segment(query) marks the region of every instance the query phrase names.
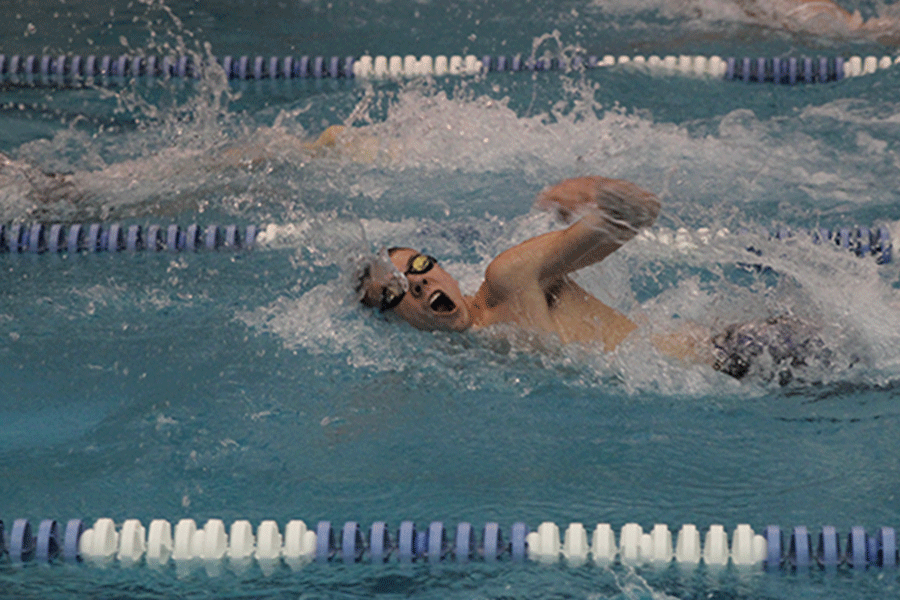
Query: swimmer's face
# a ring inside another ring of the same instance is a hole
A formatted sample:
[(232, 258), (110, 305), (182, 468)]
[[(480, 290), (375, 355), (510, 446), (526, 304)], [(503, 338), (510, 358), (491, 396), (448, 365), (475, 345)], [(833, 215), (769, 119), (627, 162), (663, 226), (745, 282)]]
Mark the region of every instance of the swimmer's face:
[[(418, 329), (463, 331), (471, 326), (471, 317), (466, 306), (457, 282), (431, 258), (411, 249), (401, 248), (393, 251), (390, 258), (395, 267), (407, 277), (409, 285), (408, 290), (397, 304), (388, 310), (405, 320)], [(373, 288), (380, 285), (376, 282), (371, 282), (367, 295), (374, 298), (383, 298), (383, 290)]]

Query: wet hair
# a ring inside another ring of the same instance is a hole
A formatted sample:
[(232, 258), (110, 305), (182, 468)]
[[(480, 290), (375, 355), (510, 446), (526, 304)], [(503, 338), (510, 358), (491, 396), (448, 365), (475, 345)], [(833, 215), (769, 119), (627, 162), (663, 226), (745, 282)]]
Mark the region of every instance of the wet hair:
[[(372, 277), (372, 268), (374, 263), (379, 258), (373, 258), (363, 265), (360, 270), (357, 279), (357, 283), (355, 287), (355, 291), (362, 304), (371, 308), (376, 308), (380, 306), (380, 298), (372, 298), (368, 293), (368, 286)], [(402, 250), (416, 251), (410, 248), (399, 246), (395, 246), (387, 249), (386, 253), (389, 259), (395, 252)]]

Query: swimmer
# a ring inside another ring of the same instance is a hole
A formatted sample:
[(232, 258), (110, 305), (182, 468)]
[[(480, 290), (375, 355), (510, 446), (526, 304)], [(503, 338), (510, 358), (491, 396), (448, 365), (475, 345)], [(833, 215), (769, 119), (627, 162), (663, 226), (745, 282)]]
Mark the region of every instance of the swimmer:
[[(499, 324), (510, 324), (532, 332), (555, 335), (563, 343), (597, 343), (610, 353), (639, 327), (637, 323), (584, 290), (569, 276), (574, 272), (605, 259), (657, 219), (661, 206), (657, 196), (627, 181), (594, 176), (566, 180), (541, 193), (535, 206), (555, 212), (569, 227), (537, 236), (501, 253), (487, 267), (483, 282), (474, 295), (463, 295), (456, 280), (439, 265), (438, 259), (410, 248), (398, 247), (387, 250), (382, 261), (371, 261), (359, 271), (357, 293), (364, 305), (395, 315), (420, 330), (471, 331)], [(700, 326), (688, 326), (676, 332), (652, 336), (653, 345), (663, 354), (690, 363), (706, 364), (739, 380), (754, 370), (753, 363), (768, 362), (768, 367), (797, 367), (813, 354), (822, 350), (814, 329), (796, 319), (789, 317), (731, 327), (716, 337)], [(790, 378), (775, 370), (782, 384)]]
[[(333, 151), (348, 155), (355, 160), (370, 162), (370, 158), (377, 150), (370, 139), (347, 134), (343, 125), (333, 125), (324, 130), (314, 141), (306, 141), (266, 128), (260, 136), (266, 141), (231, 145), (216, 151), (199, 151), (193, 154), (187, 149), (166, 149), (154, 155), (115, 163), (98, 170), (60, 173), (47, 172), (28, 160), (14, 159), (0, 152), (0, 205), (11, 214), (2, 214), (3, 220), (31, 219), (48, 221), (98, 219), (108, 219), (112, 205), (104, 206), (104, 199), (119, 196), (146, 181), (170, 180), (181, 176), (187, 182), (204, 179), (207, 172), (217, 173), (231, 169), (253, 170), (266, 162), (287, 156), (297, 161), (317, 158)], [(147, 212), (156, 215), (183, 210), (198, 199), (191, 194), (189, 185), (185, 185), (183, 197), (177, 202), (169, 198), (167, 203), (150, 202), (126, 206), (119, 216), (133, 217)]]
[(474, 296), (464, 296), (455, 280), (431, 257), (408, 248), (394, 248), (389, 251), (390, 261), (405, 280), (404, 289), (384, 285), (379, 277), (366, 272), (359, 286), (363, 303), (397, 315), (418, 329), (462, 331), (479, 329), (500, 323), (510, 323), (558, 336), (565, 343), (599, 340), (607, 351), (612, 350), (637, 327), (631, 320), (582, 289), (568, 276), (574, 271), (603, 260), (635, 235), (640, 229), (653, 223), (661, 208), (656, 196), (627, 181), (595, 177), (566, 180), (545, 192), (538, 200), (538, 206), (555, 209), (564, 220), (574, 221), (569, 227), (530, 239), (500, 254), (487, 268), (484, 282)]
[(763, 25), (779, 27), (791, 32), (836, 38), (867, 37), (884, 44), (895, 45), (900, 37), (900, 23), (895, 19), (888, 17), (874, 17), (864, 21), (859, 11), (849, 12), (831, 0), (737, 0), (737, 5), (747, 16)]
[(793, 34), (841, 40), (856, 39), (870, 40), (888, 46), (900, 44), (900, 21), (896, 17), (898, 11), (894, 5), (881, 6), (882, 15), (864, 20), (858, 9), (851, 13), (832, 0), (734, 0), (730, 2), (710, 4), (700, 0), (679, 0), (666, 4), (667, 10), (696, 17), (705, 17), (712, 20), (725, 20), (751, 23), (761, 27), (784, 30)]

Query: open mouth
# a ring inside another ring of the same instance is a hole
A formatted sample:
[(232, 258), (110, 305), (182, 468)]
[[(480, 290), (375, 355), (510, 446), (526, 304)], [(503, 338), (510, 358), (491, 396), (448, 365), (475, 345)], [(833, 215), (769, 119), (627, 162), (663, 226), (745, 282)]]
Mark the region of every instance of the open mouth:
[(429, 299), (429, 306), (433, 311), (441, 313), (449, 313), (455, 311), (456, 305), (450, 297), (441, 291), (435, 291)]

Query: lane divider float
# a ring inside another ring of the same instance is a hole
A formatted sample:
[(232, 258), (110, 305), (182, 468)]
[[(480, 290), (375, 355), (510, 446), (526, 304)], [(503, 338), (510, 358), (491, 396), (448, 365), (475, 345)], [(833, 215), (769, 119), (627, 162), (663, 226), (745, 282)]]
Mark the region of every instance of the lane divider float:
[(237, 249), (250, 250), (256, 245), (258, 229), (252, 225), (241, 228), (236, 225), (219, 226), (215, 225), (202, 226), (194, 224), (183, 227), (176, 224), (148, 226), (92, 223), (88, 224), (47, 224), (39, 223), (29, 224), (16, 223), (12, 224), (0, 224), (0, 252), (38, 254), (45, 253), (59, 253), (139, 251), (157, 252), (162, 251), (185, 251)]
[[(229, 225), (170, 225), (108, 224), (15, 223), (0, 225), (0, 253), (17, 254), (127, 252), (178, 252), (212, 250), (249, 250), (277, 239), (281, 231), (294, 232), (297, 228), (291, 225), (280, 226), (271, 224), (264, 227)], [(862, 258), (873, 258), (878, 265), (892, 262), (892, 237), (890, 228), (886, 225), (873, 227), (859, 226), (849, 227), (801, 229), (780, 228), (765, 233), (766, 237), (786, 241), (795, 237), (808, 236), (814, 243), (830, 245), (846, 250)], [(734, 235), (727, 229), (714, 230), (702, 228), (691, 231), (683, 227), (674, 231), (660, 228), (643, 230), (637, 237), (683, 250), (709, 245), (715, 240)], [(758, 255), (762, 252), (749, 244), (747, 250)], [(738, 235), (750, 233), (742, 230)]]
[[(891, 228), (885, 224), (873, 227), (861, 226), (842, 226), (831, 229), (823, 227), (818, 227), (810, 229), (781, 227), (756, 233), (759, 237), (784, 241), (806, 238), (812, 240), (816, 244), (830, 245), (850, 252), (861, 258), (872, 258), (880, 265), (891, 263), (893, 251)], [(682, 227), (675, 230), (662, 228), (658, 229), (644, 229), (638, 234), (637, 238), (652, 241), (684, 251), (710, 245), (715, 240), (735, 236), (747, 236), (754, 232), (743, 230), (734, 233), (726, 229), (713, 230), (709, 228), (699, 228), (692, 231)], [(757, 255), (763, 255), (761, 250), (750, 244), (745, 249)]]
[(882, 526), (870, 532), (858, 525), (842, 536), (833, 526), (825, 526), (815, 533), (803, 525), (785, 529), (773, 524), (757, 534), (749, 524), (738, 524), (729, 536), (723, 525), (713, 524), (703, 533), (693, 524), (682, 525), (675, 536), (666, 524), (656, 524), (646, 533), (638, 523), (626, 523), (619, 531), (618, 540), (610, 524), (598, 523), (591, 532), (580, 522), (570, 523), (563, 534), (554, 522), (543, 522), (533, 531), (524, 522), (516, 522), (504, 533), (499, 524), (490, 521), (478, 530), (469, 522), (458, 523), (454, 529), (434, 520), (420, 530), (413, 521), (402, 521), (396, 529), (379, 520), (366, 529), (354, 520), (335, 528), (330, 521), (321, 521), (309, 528), (303, 520), (290, 520), (282, 530), (274, 520), (264, 520), (254, 529), (249, 520), (235, 520), (228, 528), (221, 519), (210, 519), (200, 528), (193, 519), (182, 519), (174, 525), (163, 519), (152, 520), (146, 528), (138, 519), (127, 519), (117, 525), (111, 518), (99, 518), (90, 527), (78, 518), (63, 523), (50, 519), (41, 520), (36, 530), (28, 519), (15, 519), (7, 538), (0, 534), (0, 556), (15, 564), (30, 562), (89, 562), (103, 564), (117, 562), (126, 567), (139, 564), (160, 568), (172, 565), (190, 569), (202, 564), (215, 573), (226, 560), (235, 569), (244, 569), (253, 561), (269, 573), (282, 564), (296, 570), (312, 562), (323, 563), (449, 562), (496, 561), (584, 564), (590, 560), (599, 565), (620, 564), (663, 567), (672, 563), (687, 567), (703, 564), (708, 568), (751, 567), (773, 570), (896, 568), (899, 560), (896, 529)]
[(654, 73), (706, 76), (725, 80), (793, 85), (805, 83), (824, 83), (871, 74), (900, 64), (900, 56), (746, 57), (728, 57), (697, 55), (619, 55), (574, 54), (555, 57), (532, 57), (520, 55), (459, 55), (265, 56), (231, 56), (200, 58), (193, 55), (167, 56), (141, 55), (78, 55), (74, 54), (42, 55), (0, 54), (0, 81), (29, 86), (46, 86), (115, 85), (132, 78), (198, 78), (213, 62), (222, 69), (229, 80), (328, 79), (410, 78), (428, 76), (459, 76), (495, 73), (584, 70), (623, 66), (644, 68)]

